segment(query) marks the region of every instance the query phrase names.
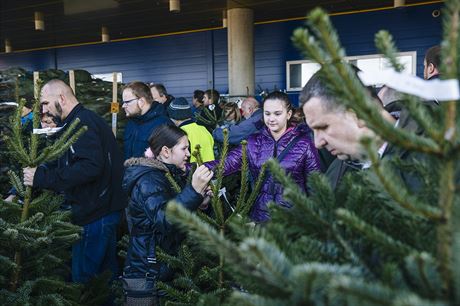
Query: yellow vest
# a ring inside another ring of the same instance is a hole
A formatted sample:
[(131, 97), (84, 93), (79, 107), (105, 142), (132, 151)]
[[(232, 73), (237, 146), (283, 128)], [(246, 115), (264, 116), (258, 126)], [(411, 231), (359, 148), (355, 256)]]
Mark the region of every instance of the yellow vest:
[[(212, 136), (205, 127), (199, 125), (194, 122), (180, 127), (182, 130), (186, 132), (190, 143), (190, 152), (193, 153), (197, 144), (199, 144), (201, 148), (200, 147), (200, 152), (203, 162), (214, 160), (214, 140)], [(191, 154), (190, 162), (196, 162), (196, 158)]]

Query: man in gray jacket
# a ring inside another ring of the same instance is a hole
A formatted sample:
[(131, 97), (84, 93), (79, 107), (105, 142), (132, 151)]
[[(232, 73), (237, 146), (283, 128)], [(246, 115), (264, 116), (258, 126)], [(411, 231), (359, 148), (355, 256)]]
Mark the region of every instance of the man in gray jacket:
[[(244, 99), (241, 106), (242, 114), (245, 119), (239, 123), (231, 126), (228, 128), (229, 138), (229, 144), (234, 145), (239, 145), (241, 141), (247, 139), (248, 136), (256, 132), (258, 132), (263, 125), (262, 119), (263, 117), (263, 113), (259, 106), (259, 102), (253, 97), (249, 97)], [(223, 141), (223, 128), (216, 128), (212, 133), (215, 140), (222, 143)]]

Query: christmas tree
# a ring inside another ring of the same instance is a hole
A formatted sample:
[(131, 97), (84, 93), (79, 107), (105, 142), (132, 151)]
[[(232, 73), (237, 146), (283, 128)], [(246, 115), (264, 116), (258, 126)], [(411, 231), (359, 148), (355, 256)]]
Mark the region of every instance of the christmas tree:
[[(31, 187), (25, 187), (19, 175), (10, 171), (10, 180), (17, 193), (19, 200), (11, 202), (1, 200), (0, 211), (0, 230), (1, 234), (0, 245), (0, 266), (2, 273), (0, 277), (0, 304), (5, 305), (78, 305), (82, 300), (82, 289), (80, 285), (67, 282), (69, 275), (70, 250), (72, 243), (79, 239), (81, 228), (72, 224), (70, 218), (70, 211), (60, 210), (60, 205), (63, 201), (62, 197), (47, 191), (41, 192), (34, 191)], [(64, 134), (51, 145), (40, 150), (42, 140), (37, 134), (23, 135), (21, 124), (21, 110), (25, 103), (25, 99), (19, 99), (19, 90), (16, 88), (16, 100), (20, 102), (11, 123), (12, 133), (6, 140), (11, 155), (21, 169), (25, 167), (35, 167), (42, 163), (54, 160), (63, 153), (86, 131), (86, 127), (82, 127), (76, 132), (77, 121)], [(39, 113), (39, 99), (36, 99), (34, 106), (33, 129), (39, 128), (40, 117)], [(37, 84), (35, 93), (37, 97), (39, 92)]]
[[(458, 305), (460, 301), (460, 235), (459, 231), (460, 211), (458, 185), (460, 140), (458, 133), (460, 119), (456, 101), (443, 102), (435, 110), (427, 110), (419, 97), (406, 95), (403, 102), (405, 110), (424, 131), (423, 135), (397, 128), (382, 119), (378, 109), (351, 67), (342, 60), (345, 53), (326, 13), (320, 9), (314, 9), (308, 16), (308, 28), (295, 30), (293, 41), (307, 57), (321, 64), (321, 78), (345, 106), (351, 109), (378, 135), (392, 144), (415, 153), (418, 158), (410, 163), (397, 159), (387, 160), (378, 158), (375, 139), (363, 139), (372, 168), (346, 176), (337, 191), (333, 190), (323, 175), (312, 175), (309, 180), (311, 196), (304, 195), (274, 160), (268, 163), (271, 173), (285, 186), (284, 197), (295, 206), (287, 211), (273, 205), (271, 221), (263, 227), (250, 230), (242, 221), (236, 231), (248, 234), (244, 239), (230, 239), (195, 215), (172, 203), (167, 208), (168, 218), (184, 228), (194, 240), (199, 242), (204, 250), (225, 259), (228, 275), (235, 283), (232, 294), (223, 302), (234, 305)], [(460, 52), (460, 1), (452, 0), (445, 3), (441, 76), (445, 79), (459, 79)], [(396, 48), (389, 33), (382, 31), (376, 34), (376, 46), (389, 60), (396, 71), (402, 71), (396, 57)], [(421, 188), (414, 192), (397, 174), (403, 170), (416, 176), (421, 183)]]

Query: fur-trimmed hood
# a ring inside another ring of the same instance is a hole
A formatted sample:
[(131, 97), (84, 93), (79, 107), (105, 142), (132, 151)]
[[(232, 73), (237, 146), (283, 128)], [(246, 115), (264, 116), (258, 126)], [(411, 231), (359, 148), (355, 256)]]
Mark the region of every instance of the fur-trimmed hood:
[(142, 158), (131, 158), (125, 161), (124, 165), (125, 167), (125, 172), (122, 186), (126, 193), (131, 195), (131, 192), (139, 178), (149, 172), (153, 171), (158, 170), (165, 173), (169, 171), (167, 166), (163, 163), (157, 159), (141, 157)]
[(140, 158), (131, 158), (125, 161), (124, 164), (125, 168), (128, 168), (134, 166), (143, 166), (153, 168), (164, 171), (164, 172), (168, 172), (168, 169), (164, 163), (156, 159), (152, 158), (138, 157)]

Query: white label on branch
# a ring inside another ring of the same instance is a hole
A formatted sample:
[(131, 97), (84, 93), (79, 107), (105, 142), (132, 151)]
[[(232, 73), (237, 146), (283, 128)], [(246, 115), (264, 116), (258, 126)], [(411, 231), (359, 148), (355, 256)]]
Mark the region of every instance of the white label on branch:
[(393, 71), (382, 71), (378, 73), (372, 73), (361, 71), (357, 73), (361, 80), (366, 86), (379, 84), (383, 84), (400, 92), (413, 95), (418, 96), (424, 99), (442, 101), (456, 100), (460, 99), (459, 83), (457, 79), (441, 80), (437, 79), (431, 80), (424, 80), (415, 76), (400, 73)]
[(47, 128), (37, 129), (33, 129), (33, 134), (44, 134), (51, 135), (57, 132), (63, 128), (61, 127), (58, 127), (54, 128)]

